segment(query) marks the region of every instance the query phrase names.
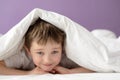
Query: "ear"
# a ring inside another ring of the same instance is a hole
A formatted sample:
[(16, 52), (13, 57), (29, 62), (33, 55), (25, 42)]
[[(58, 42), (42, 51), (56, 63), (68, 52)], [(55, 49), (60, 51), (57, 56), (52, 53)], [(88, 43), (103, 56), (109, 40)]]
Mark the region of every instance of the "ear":
[(29, 49), (24, 45), (24, 49), (26, 50), (27, 54), (31, 55), (29, 54), (31, 54)]

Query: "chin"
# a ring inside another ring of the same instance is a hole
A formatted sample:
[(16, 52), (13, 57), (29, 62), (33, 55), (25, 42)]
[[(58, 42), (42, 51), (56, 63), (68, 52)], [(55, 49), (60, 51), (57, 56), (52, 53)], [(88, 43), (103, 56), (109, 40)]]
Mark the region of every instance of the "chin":
[(43, 66), (41, 68), (45, 71), (49, 72), (50, 71), (56, 66), (47, 67)]
[(46, 67), (41, 68), (45, 71), (49, 72), (50, 71), (54, 68), (52, 67), (47, 68), (49, 67), (44, 68)]

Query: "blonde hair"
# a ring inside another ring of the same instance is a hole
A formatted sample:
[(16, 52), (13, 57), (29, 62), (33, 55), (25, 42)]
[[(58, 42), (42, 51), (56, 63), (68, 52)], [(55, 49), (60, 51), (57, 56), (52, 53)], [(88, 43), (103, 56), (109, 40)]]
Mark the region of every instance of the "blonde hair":
[(46, 44), (48, 40), (53, 41), (57, 43), (61, 43), (63, 47), (64, 45), (65, 35), (64, 31), (63, 31), (55, 26), (39, 18), (33, 25), (31, 25), (25, 35), (25, 45), (29, 50), (31, 46), (31, 43), (35, 40), (36, 40), (38, 44), (45, 45)]

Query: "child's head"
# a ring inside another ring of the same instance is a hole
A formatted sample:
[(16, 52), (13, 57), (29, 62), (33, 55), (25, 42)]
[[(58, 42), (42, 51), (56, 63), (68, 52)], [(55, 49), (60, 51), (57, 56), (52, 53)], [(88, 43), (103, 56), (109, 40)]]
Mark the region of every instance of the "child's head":
[(61, 30), (53, 25), (43, 20), (39, 19), (32, 25), (31, 25), (27, 32), (25, 36), (25, 46), (27, 50), (27, 51), (31, 56), (35, 65), (39, 67), (44, 70), (49, 71), (53, 69), (58, 63), (59, 65), (60, 59), (61, 61), (61, 56), (64, 44), (65, 37), (65, 33)]

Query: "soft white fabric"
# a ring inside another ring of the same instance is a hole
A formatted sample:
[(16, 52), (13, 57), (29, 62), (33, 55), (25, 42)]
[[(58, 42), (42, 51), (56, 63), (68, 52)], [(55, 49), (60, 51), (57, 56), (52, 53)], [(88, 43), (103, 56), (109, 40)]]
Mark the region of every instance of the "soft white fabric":
[[(65, 32), (67, 37), (66, 40), (66, 45), (65, 49), (68, 57), (69, 58), (74, 61), (78, 64), (84, 67), (95, 71), (102, 72), (111, 72), (113, 71), (120, 72), (120, 66), (118, 62), (119, 58), (111, 58), (114, 60), (109, 60), (109, 52), (108, 48), (102, 41), (97, 38), (87, 30), (85, 28), (78, 24), (68, 18), (64, 16), (53, 12), (40, 9), (35, 8), (32, 12), (31, 12), (20, 22), (16, 25), (14, 27), (1, 37), (0, 38), (0, 45), (1, 43), (0, 52), (0, 60), (6, 59), (7, 58), (15, 54), (20, 50), (23, 45), (24, 40), (23, 37), (29, 27), (34, 21), (40, 17), (42, 19), (49, 22), (54, 25), (61, 29)], [(117, 64), (116, 65), (112, 65), (113, 61)]]
[(79, 73), (81, 74), (69, 74), (59, 75), (61, 74), (54, 75), (50, 74), (40, 75), (28, 75), (22, 76), (24, 75), (20, 76), (14, 76), (16, 75), (9, 76), (5, 76), (1, 75), (0, 78), (0, 80), (120, 80), (120, 73), (87, 73), (83, 74)]
[(110, 67), (114, 70), (112, 71), (119, 72), (120, 72), (120, 38), (116, 38), (118, 37), (115, 35), (116, 34), (109, 30), (97, 29), (96, 29), (97, 30), (93, 30), (91, 33), (97, 38), (105, 45), (108, 50), (108, 56), (109, 60), (108, 64), (112, 66)]
[(111, 38), (117, 38), (116, 34), (113, 32), (109, 30), (103, 29), (96, 29), (90, 32), (92, 33), (92, 34), (97, 37), (101, 37), (102, 39), (102, 37)]

